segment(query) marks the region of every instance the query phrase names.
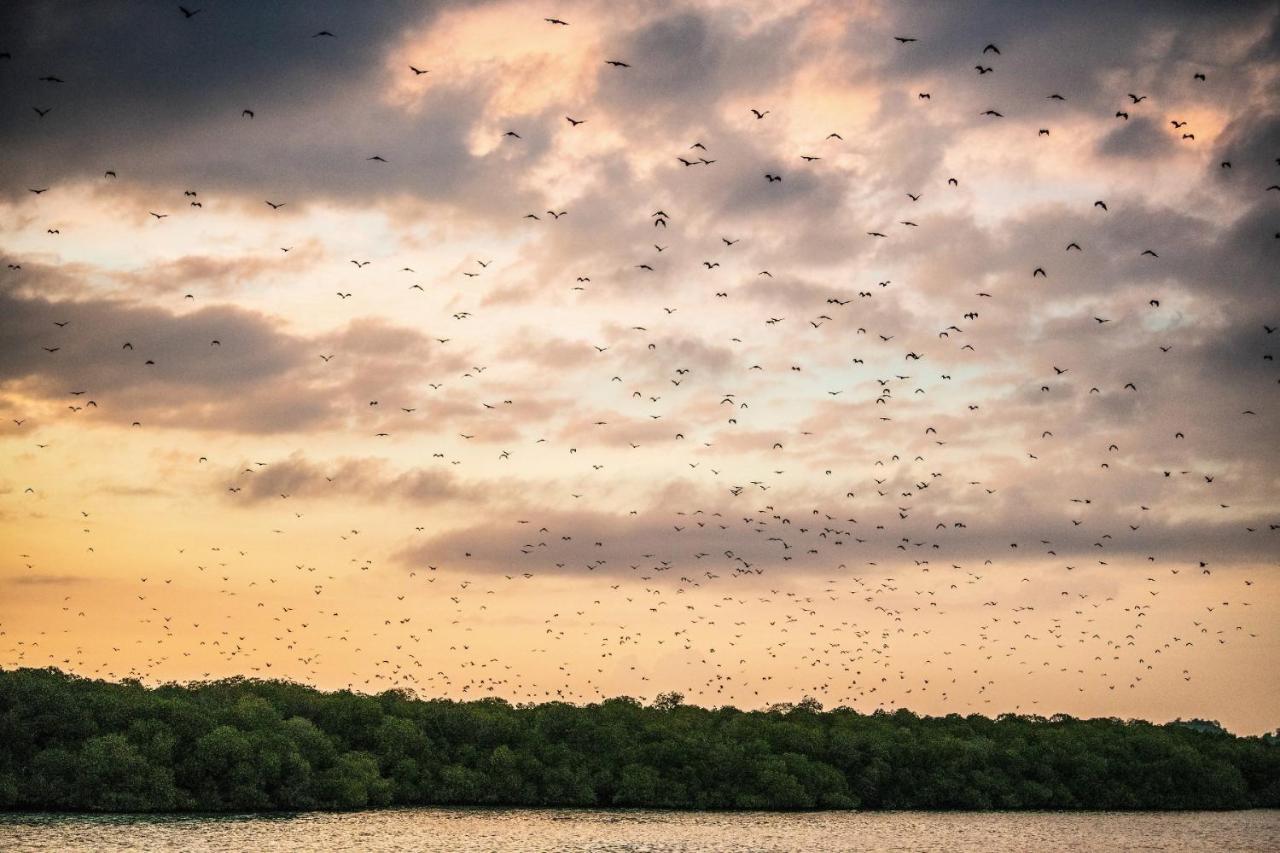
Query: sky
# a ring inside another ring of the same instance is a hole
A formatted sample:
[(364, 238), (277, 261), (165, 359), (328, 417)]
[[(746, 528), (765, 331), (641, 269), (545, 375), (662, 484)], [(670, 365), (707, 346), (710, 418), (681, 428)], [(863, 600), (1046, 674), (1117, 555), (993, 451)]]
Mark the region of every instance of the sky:
[(1216, 719), (1244, 734), (1280, 726), (1280, 294), (1280, 11), (1271, 3), (574, 2), (193, 3), (7, 3), (0, 14), (0, 667), (48, 666), (103, 679), (289, 678), (332, 689), (531, 702), (682, 693), (689, 703), (759, 708), (812, 696), (827, 706), (961, 713)]

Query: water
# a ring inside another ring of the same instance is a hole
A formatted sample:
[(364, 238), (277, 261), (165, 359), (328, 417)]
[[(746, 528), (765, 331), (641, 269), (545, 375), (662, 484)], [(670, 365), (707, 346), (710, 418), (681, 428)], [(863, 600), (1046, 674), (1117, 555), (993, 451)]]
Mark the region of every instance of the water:
[(235, 851), (580, 851), (904, 851), (1094, 851), (1143, 850), (1178, 851), (1280, 851), (1280, 811), (1160, 813), (992, 813), (948, 812), (697, 813), (652, 811), (435, 809), (423, 808), (332, 814), (215, 816), (0, 814), (0, 851), (60, 850)]

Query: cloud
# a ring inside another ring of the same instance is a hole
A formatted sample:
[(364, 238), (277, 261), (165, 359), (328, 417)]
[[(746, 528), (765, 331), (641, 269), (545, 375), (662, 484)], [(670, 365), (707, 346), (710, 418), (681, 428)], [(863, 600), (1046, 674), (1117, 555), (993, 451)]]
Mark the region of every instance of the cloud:
[[(718, 572), (793, 576), (834, 571), (837, 565), (856, 572), (913, 559), (945, 566), (956, 561), (975, 568), (989, 562), (1008, 570), (1047, 565), (1064, 571), (1110, 564), (1121, 566), (1148, 561), (1159, 567), (1195, 568), (1202, 559), (1218, 565), (1251, 565), (1266, 559), (1276, 545), (1275, 514), (1251, 514), (1218, 520), (1177, 518), (1165, 513), (1145, 513), (1119, 493), (1082, 499), (1068, 513), (1082, 523), (1077, 525), (1064, 518), (1065, 508), (1020, 485), (995, 496), (969, 485), (970, 500), (949, 493), (950, 505), (934, 506), (923, 491), (918, 499), (897, 494), (889, 506), (846, 500), (842, 508), (753, 509), (751, 496), (677, 509), (648, 505), (630, 513), (534, 508), (508, 510), (515, 518), (487, 521), (456, 529), (401, 550), (396, 559), (408, 568), (431, 562), (477, 572), (535, 571), (558, 575)], [(888, 488), (913, 488), (909, 475)], [(759, 491), (750, 487), (745, 494), (758, 498)]]
[(91, 577), (78, 575), (28, 574), (22, 574), (10, 578), (8, 582), (23, 586), (66, 586), (82, 584), (91, 581)]
[[(185, 19), (175, 9), (98, 7), (70, 19), (56, 3), (48, 2), (4, 10), (0, 26), (11, 38), (10, 72), (0, 79), (0, 100), (23, 105), (24, 121), (6, 122), (0, 143), (8, 161), (24, 175), (53, 182), (65, 177), (97, 177), (107, 167), (139, 175), (167, 151), (160, 139), (191, 143), (193, 129), (206, 146), (227, 141), (213, 134), (214, 126), (242, 128), (241, 109), (253, 108), (265, 124), (324, 93), (344, 89), (370, 71), (372, 61), (401, 27), (433, 12), (419, 3), (392, 2), (372, 14), (353, 14), (339, 3), (323, 2), (300, 7), (231, 7), (203, 9), (195, 18)], [(45, 119), (38, 119), (28, 104), (54, 109)], [(39, 83), (37, 76), (58, 75), (65, 84)], [(336, 38), (311, 38), (323, 28), (335, 31)], [(57, 132), (74, 122), (76, 135)], [(87, 150), (74, 140), (92, 140)], [(120, 50), (125, 43), (137, 49)]]
[(1169, 133), (1154, 120), (1145, 116), (1139, 116), (1123, 122), (1101, 140), (1098, 146), (1099, 153), (1106, 156), (1144, 159), (1165, 156), (1175, 148)]
[(142, 269), (121, 273), (113, 277), (122, 290), (134, 293), (172, 294), (199, 291), (206, 297), (228, 297), (246, 285), (260, 286), (275, 276), (299, 272), (298, 255), (288, 256), (281, 253), (274, 256), (221, 257), (205, 255), (188, 255), (154, 264)]
[(387, 460), (374, 457), (339, 459), (327, 464), (316, 463), (298, 451), (285, 459), (254, 470), (251, 476), (236, 476), (235, 481), (244, 483), (240, 493), (232, 493), (230, 499), (237, 503), (254, 503), (283, 499), (359, 499), (376, 503), (405, 502), (419, 506), (429, 506), (444, 502), (476, 500), (482, 496), (482, 490), (462, 482), (452, 471), (417, 468), (395, 472)]
[[(1189, 631), (1243, 628), (1230, 647), (1196, 650), (1220, 680), (1205, 688), (1171, 670), (1129, 691), (1135, 709), (1250, 689), (1261, 717), (1275, 680), (1227, 683), (1275, 607), (1279, 13), (1269, 3), (964, 5), (700, 1), (545, 9), (526, 1), (210, 7), (185, 20), (174, 8), (95, 6), (76, 17), (54, 3), (0, 9), (0, 440), (10, 450), (0, 516), (33, 565), (58, 565), (74, 541), (98, 554), (96, 579), (123, 567), (195, 562), (181, 593), (223, 618), (243, 617), (242, 602), (265, 603), (222, 665), (262, 664), (261, 652), (291, 627), (299, 661), (343, 661), (289, 672), (335, 684), (380, 684), (381, 667), (408, 666), (391, 619), (414, 569), (487, 588), (481, 613), (468, 593), (418, 605), (448, 654), (430, 665), (448, 681), (462, 650), (500, 648), (530, 655), (523, 688), (592, 697), (603, 623), (579, 598), (646, 630), (673, 590), (721, 609), (666, 616), (721, 649), (730, 610), (753, 626), (751, 661), (810, 672), (811, 649), (787, 617), (811, 622), (812, 644), (847, 653), (845, 630), (894, 632), (893, 673), (919, 674), (900, 654), (901, 637), (959, 654), (1005, 642), (1054, 659), (1055, 683), (1105, 709), (1121, 694), (1066, 676), (1128, 653), (1136, 600), (1152, 608), (1152, 643)], [(278, 597), (283, 608), (321, 593), (284, 573), (247, 588), (276, 565), (352, 584), (349, 600), (327, 608), (323, 638), (271, 610), (281, 625), (253, 627)], [(1037, 688), (1008, 652), (1007, 671), (968, 680), (976, 710), (1006, 683), (1014, 704)], [(173, 608), (154, 585), (116, 611), (150, 649), (156, 611)], [(636, 666), (698, 667), (689, 648), (637, 639)], [(43, 611), (4, 612), (10, 634), (45, 628)], [(151, 662), (157, 674), (187, 678), (176, 653)], [(517, 597), (492, 575), (534, 572)], [(1064, 631), (1087, 630), (1085, 645), (1045, 640)], [(583, 618), (541, 640), (559, 613)], [(215, 542), (226, 572), (203, 572)]]
[[(0, 370), (0, 389), (11, 396), (74, 407), (82, 418), (122, 424), (239, 432), (291, 432), (331, 425), (342, 415), (338, 402), (405, 394), (435, 368), (461, 366), (460, 358), (439, 354), (422, 333), (378, 319), (358, 319), (339, 330), (310, 339), (285, 331), (277, 318), (229, 305), (203, 307), (184, 314), (118, 300), (52, 301), (0, 293), (0, 340), (8, 356)], [(318, 356), (336, 349), (343, 354), (330, 371)]]

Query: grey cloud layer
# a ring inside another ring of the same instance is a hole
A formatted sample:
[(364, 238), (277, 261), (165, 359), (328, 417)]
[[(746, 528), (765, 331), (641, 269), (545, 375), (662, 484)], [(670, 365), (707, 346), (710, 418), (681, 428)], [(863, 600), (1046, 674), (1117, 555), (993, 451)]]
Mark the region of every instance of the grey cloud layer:
[[(356, 320), (343, 329), (311, 339), (284, 331), (278, 319), (229, 305), (210, 306), (182, 314), (122, 301), (26, 298), (0, 290), (0, 346), (7, 356), (0, 363), (0, 388), (53, 403), (82, 406), (83, 415), (113, 422), (237, 432), (272, 432), (317, 429), (333, 425), (354, 402), (366, 403), (368, 395), (403, 394), (430, 370), (459, 367), (457, 359), (439, 354), (422, 333), (378, 319)], [(345, 356), (330, 369), (318, 357), (338, 346)]]

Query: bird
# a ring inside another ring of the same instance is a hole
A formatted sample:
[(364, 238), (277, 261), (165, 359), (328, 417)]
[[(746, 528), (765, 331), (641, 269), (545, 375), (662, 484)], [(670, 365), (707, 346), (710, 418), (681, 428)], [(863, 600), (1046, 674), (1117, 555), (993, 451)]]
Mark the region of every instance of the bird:
[[(814, 39), (777, 42), (774, 23), (743, 34), (746, 60), (724, 63), (721, 26), (701, 12), (611, 26), (543, 18), (553, 29), (478, 62), (472, 41), (537, 24), (539, 12), (496, 6), (474, 20), (447, 16), (409, 39), (458, 35), (458, 55), (429, 71), (368, 34), (293, 24), (272, 35), (222, 6), (181, 34), (180, 58), (123, 101), (125, 66), (97, 60), (86, 77), (45, 48), (3, 64), (51, 100), (5, 156), (18, 188), (3, 239), (0, 323), (11, 351), (0, 396), (15, 444), (5, 518), (30, 518), (13, 570), (31, 613), (5, 627), (6, 668), (59, 666), (87, 684), (197, 682), (320, 683), (391, 706), (412, 694), (468, 707), (612, 707), (611, 693), (635, 694), (635, 713), (686, 721), (705, 711), (653, 698), (659, 678), (693, 705), (808, 720), (810, 695), (833, 707), (1038, 719), (1056, 711), (1137, 716), (1174, 701), (1239, 718), (1260, 703), (1255, 681), (1273, 591), (1266, 577), (1216, 569), (1267, 552), (1280, 520), (1260, 521), (1277, 327), (1262, 272), (1280, 237), (1270, 215), (1278, 151), (1259, 158), (1258, 99), (1218, 96), (1203, 72), (1163, 74), (1140, 37), (1117, 41), (1103, 77), (1056, 73), (1092, 33), (1078, 9), (1020, 25), (1018, 44), (988, 20), (857, 42), (823, 41), (822, 69), (869, 66), (852, 101), (805, 87)], [(148, 57), (170, 10), (152, 27), (97, 23), (115, 53)], [(238, 67), (226, 39), (278, 47), (274, 71)], [(1118, 216), (1092, 220), (1072, 192), (1104, 193), (1120, 177)], [(1210, 96), (1218, 141), (1195, 112), (1155, 117), (1146, 100), (1193, 103)], [(89, 142), (139, 137), (98, 182)], [(881, 108), (848, 136), (820, 131), (868, 97)], [(1226, 662), (1236, 706), (1214, 705), (1203, 672)], [(221, 132), (237, 98), (258, 101), (239, 115), (252, 140)], [(274, 211), (202, 203), (228, 190)], [(325, 56), (285, 57), (308, 28)], [(157, 210), (179, 191), (200, 220)], [(212, 56), (251, 86), (197, 70)], [(87, 580), (39, 581), (62, 560)], [(1174, 153), (1152, 129), (1215, 153)], [(1190, 261), (1158, 236), (1172, 234), (1194, 250)], [(643, 243), (647, 221), (668, 243)]]

